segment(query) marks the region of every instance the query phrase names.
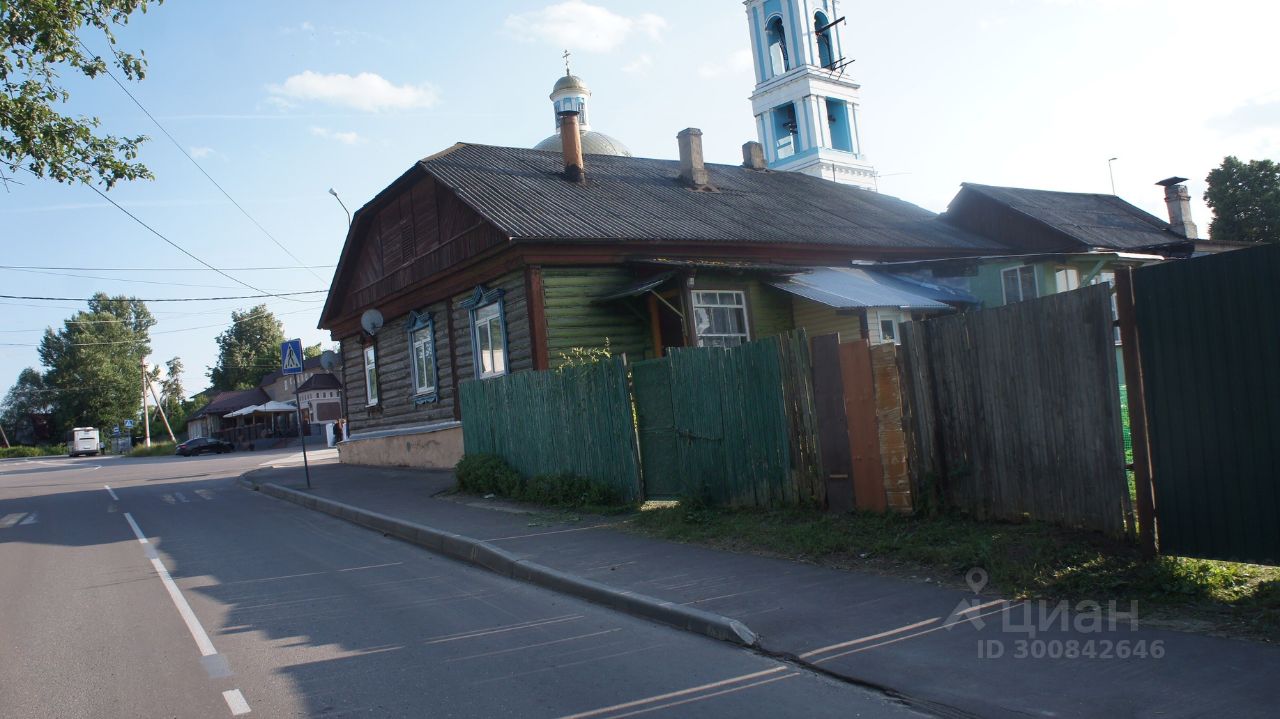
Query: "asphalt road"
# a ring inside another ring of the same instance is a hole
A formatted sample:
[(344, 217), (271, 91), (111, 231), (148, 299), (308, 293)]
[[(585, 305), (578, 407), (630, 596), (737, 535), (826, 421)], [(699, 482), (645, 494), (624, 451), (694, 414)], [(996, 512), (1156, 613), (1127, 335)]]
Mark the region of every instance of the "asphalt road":
[(65, 458), (0, 462), (0, 715), (8, 717), (224, 717), (235, 716), (574, 717), (595, 719), (630, 716), (785, 717), (914, 716), (913, 712), (890, 699), (733, 646), (690, 635), (488, 573), (240, 487), (234, 478), (283, 454), (244, 453), (186, 458)]

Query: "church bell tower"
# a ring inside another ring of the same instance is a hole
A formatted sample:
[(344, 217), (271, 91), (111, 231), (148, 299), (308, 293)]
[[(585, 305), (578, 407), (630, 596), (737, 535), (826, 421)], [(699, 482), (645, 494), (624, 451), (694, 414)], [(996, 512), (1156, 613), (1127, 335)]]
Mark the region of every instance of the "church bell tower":
[(847, 26), (847, 19), (839, 13), (838, 0), (745, 0), (757, 82), (751, 100), (758, 133), (769, 169), (798, 172), (868, 189), (875, 189), (875, 170), (863, 153), (859, 124), (859, 85), (849, 77), (853, 58), (848, 57), (841, 33)]

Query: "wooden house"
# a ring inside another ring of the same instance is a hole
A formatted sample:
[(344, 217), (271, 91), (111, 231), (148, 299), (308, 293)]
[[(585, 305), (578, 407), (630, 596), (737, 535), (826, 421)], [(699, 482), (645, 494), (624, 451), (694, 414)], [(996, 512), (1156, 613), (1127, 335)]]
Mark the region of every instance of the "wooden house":
[[(757, 143), (747, 143), (743, 166), (703, 165), (698, 130), (680, 133), (680, 161), (581, 154), (571, 139), (562, 153), (461, 143), (416, 163), (355, 214), (319, 324), (341, 343), (346, 410), (352, 440), (343, 444), (343, 461), (380, 464), (451, 465), (460, 452), (458, 384), (525, 370), (553, 368), (575, 348), (606, 346), (633, 359), (660, 356), (668, 346), (730, 345), (803, 326), (881, 341), (889, 324), (923, 313), (946, 311), (972, 298), (934, 286), (849, 267), (852, 261), (898, 261), (941, 256), (980, 256), (1002, 251), (1002, 245), (938, 221), (936, 215), (898, 199), (799, 174), (765, 170)], [(377, 317), (371, 334), (361, 324), (365, 316)], [(566, 138), (577, 131), (566, 121)]]

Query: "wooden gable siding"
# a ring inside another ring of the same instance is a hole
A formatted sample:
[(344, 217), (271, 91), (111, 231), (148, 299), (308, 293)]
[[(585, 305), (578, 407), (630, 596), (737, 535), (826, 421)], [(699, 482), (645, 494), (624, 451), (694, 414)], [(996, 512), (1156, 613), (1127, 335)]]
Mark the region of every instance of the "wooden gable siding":
[(950, 224), (1010, 246), (1020, 248), (1020, 252), (1053, 252), (1080, 248), (1080, 243), (1052, 228), (1020, 212), (976, 192), (962, 189), (958, 201), (944, 213), (943, 219)]
[[(622, 267), (543, 267), (542, 277), (549, 365), (558, 368), (563, 362), (562, 357), (576, 347), (589, 348), (603, 348), (606, 338), (614, 354), (626, 354), (632, 362), (652, 356), (647, 323), (642, 319), (648, 312), (642, 300), (623, 300), (604, 306), (592, 304), (592, 300), (635, 281), (634, 276)], [(631, 301), (641, 314), (632, 313), (624, 304)]]
[(792, 314), (795, 327), (803, 327), (810, 338), (827, 334), (838, 333), (842, 342), (863, 339), (863, 310), (839, 310), (820, 303), (792, 296)]
[[(491, 281), (482, 283), (486, 290), (498, 288), (503, 289), (505, 328), (507, 335), (508, 371), (513, 372), (533, 369), (533, 360), (525, 290), (524, 273), (520, 271), (506, 274)], [(455, 350), (457, 381), (461, 382), (475, 379), (474, 345), (470, 311), (460, 305), (474, 294), (473, 288), (467, 292), (456, 295), (452, 298), (453, 322), (456, 338)]]
[(706, 290), (710, 289), (743, 291), (746, 296), (749, 328), (751, 340), (777, 335), (795, 328), (789, 295), (767, 285), (756, 277), (737, 276), (729, 274), (700, 272), (695, 277), (693, 290)]
[(363, 243), (356, 266), (347, 273), (349, 280), (338, 316), (351, 316), (377, 304), (385, 298), (506, 242), (508, 238), (467, 206), (449, 189), (438, 184), (432, 177), (425, 175), (382, 203), (374, 212), (374, 216), (361, 222), (365, 228), (363, 236), (354, 240)]
[(415, 403), (409, 337), (407, 331), (409, 315), (402, 315), (386, 323), (376, 337), (379, 402), (376, 407), (368, 407), (364, 373), (363, 344), (359, 335), (344, 337), (342, 341), (344, 387), (348, 388), (347, 408), (351, 431), (356, 433), (403, 426), (412, 426), (453, 419), (453, 410), (455, 399), (450, 350), (446, 304), (442, 302), (421, 308), (433, 317), (437, 374), (436, 401)]

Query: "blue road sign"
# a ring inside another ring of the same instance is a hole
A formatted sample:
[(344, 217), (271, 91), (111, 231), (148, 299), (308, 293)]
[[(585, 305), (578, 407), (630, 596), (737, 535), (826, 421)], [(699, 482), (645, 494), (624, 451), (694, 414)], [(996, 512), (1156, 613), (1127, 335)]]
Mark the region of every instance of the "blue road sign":
[(121, 431), (119, 426), (116, 426), (112, 428), (112, 436), (119, 436), (121, 435)]
[(281, 359), (282, 373), (286, 375), (301, 374), (303, 370), (303, 353), (302, 344), (300, 339), (292, 339), (281, 343)]
[(134, 427), (134, 420), (130, 419), (126, 419), (124, 422), (124, 427), (130, 429)]

